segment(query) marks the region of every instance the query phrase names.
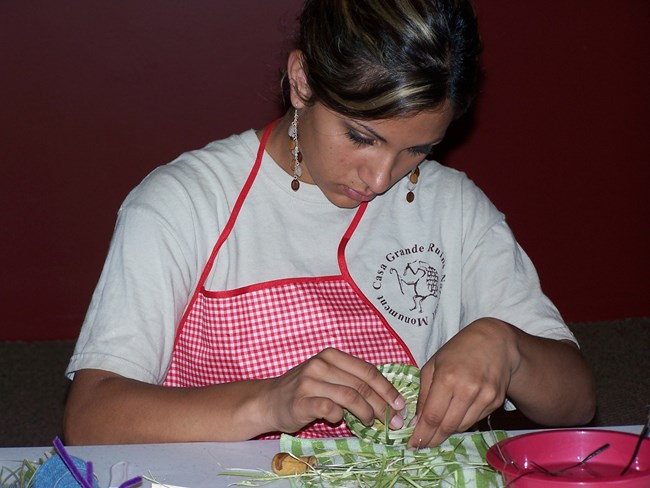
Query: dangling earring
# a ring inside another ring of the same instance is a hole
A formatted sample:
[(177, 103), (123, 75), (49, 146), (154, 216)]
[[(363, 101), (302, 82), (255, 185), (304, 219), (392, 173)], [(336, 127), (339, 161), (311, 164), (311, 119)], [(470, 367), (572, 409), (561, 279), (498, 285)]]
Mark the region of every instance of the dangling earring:
[(413, 202), (415, 197), (414, 190), (418, 181), (419, 175), (420, 173), (418, 165), (409, 175), (407, 186), (408, 191), (406, 197), (407, 202), (409, 203)]
[(293, 172), (293, 179), (291, 183), (291, 187), (293, 191), (297, 191), (300, 187), (300, 183), (299, 179), (302, 174), (302, 169), (300, 165), (303, 159), (300, 150), (298, 142), (298, 109), (294, 109), (294, 116), (288, 131), (288, 134), (290, 139), (289, 144), (289, 148), (293, 156), (293, 160), (291, 164), (291, 168)]

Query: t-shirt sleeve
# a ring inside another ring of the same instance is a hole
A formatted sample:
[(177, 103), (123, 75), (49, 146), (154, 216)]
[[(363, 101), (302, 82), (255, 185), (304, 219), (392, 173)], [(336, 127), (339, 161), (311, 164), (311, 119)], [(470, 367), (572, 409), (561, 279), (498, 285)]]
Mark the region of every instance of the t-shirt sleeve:
[(149, 177), (128, 196), (120, 210), (106, 261), (86, 316), (77, 344), (66, 373), (71, 378), (80, 369), (101, 369), (149, 383), (162, 383), (173, 346), (176, 327), (182, 316), (196, 282), (198, 271), (196, 255), (191, 207), (187, 194), (165, 174)]
[(465, 326), (477, 319), (484, 317), (493, 317), (509, 323), (533, 335), (554, 339), (567, 339), (577, 343), (575, 338), (564, 322), (557, 308), (542, 291), (537, 273), (532, 262), (516, 240), (503, 215), (496, 211), (490, 201), (471, 183), (471, 188), (466, 188), (465, 204), (474, 208), (473, 212), (465, 211), (465, 215), (471, 215), (472, 220), (466, 223), (466, 230), (463, 244), (461, 326)]

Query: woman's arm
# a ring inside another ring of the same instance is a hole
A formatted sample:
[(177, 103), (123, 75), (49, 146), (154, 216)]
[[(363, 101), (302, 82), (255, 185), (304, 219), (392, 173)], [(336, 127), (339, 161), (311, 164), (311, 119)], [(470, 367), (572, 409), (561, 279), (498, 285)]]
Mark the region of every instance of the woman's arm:
[(420, 394), (418, 402), (416, 427), (409, 443), (411, 447), (437, 445), (453, 433), (464, 431), (502, 405), (507, 395), (526, 416), (538, 423), (550, 425), (574, 425), (588, 423), (595, 413), (595, 380), (590, 369), (576, 346), (572, 343), (533, 336), (503, 321), (491, 318), (484, 318), (475, 321), (462, 330), (436, 353), (422, 369)]
[(170, 388), (129, 379), (106, 371), (86, 369), (76, 372), (67, 402), (64, 421), (65, 440), (69, 444), (103, 444), (246, 440), (268, 432), (294, 432), (318, 418), (337, 423), (342, 418), (344, 409), (348, 409), (368, 426), (375, 419), (384, 419), (386, 405), (392, 407), (392, 428), (400, 428), (403, 422), (397, 413), (405, 407), (404, 399), (373, 365), (334, 349), (327, 349), (277, 378), (238, 382), (195, 388)]

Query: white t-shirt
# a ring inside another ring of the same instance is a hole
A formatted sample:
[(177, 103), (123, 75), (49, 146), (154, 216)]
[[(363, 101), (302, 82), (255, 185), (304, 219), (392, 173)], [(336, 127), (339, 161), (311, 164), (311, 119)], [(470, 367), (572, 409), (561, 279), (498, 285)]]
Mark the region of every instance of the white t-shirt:
[[(541, 291), (534, 267), (491, 202), (464, 174), (431, 161), (422, 163), (413, 203), (406, 202), (406, 178), (370, 203), (346, 248), (345, 257), (352, 278), (371, 304), (379, 310), (410, 349), (420, 367), (461, 328), (481, 317), (496, 317), (537, 336), (576, 341), (553, 305)], [(156, 169), (126, 198), (120, 210), (109, 253), (67, 372), (71, 378), (78, 369), (101, 369), (150, 383), (162, 384), (171, 357), (176, 329), (213, 248), (254, 163), (260, 141), (252, 130), (184, 154), (171, 163)], [(205, 286), (209, 290), (227, 290), (281, 278), (340, 275), (336, 250), (357, 209), (341, 209), (331, 204), (316, 186), (302, 183), (297, 193), (290, 189), (291, 178), (265, 152), (262, 165), (228, 239), (220, 251)]]

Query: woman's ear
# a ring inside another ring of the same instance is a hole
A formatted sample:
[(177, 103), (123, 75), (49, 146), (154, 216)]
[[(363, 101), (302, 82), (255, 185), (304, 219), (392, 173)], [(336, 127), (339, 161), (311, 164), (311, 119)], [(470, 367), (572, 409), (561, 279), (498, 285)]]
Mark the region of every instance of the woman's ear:
[(311, 97), (311, 90), (307, 81), (303, 52), (299, 50), (293, 50), (289, 55), (288, 59), (287, 74), (290, 87), (290, 97), (292, 105), (296, 108), (302, 108), (307, 105)]

